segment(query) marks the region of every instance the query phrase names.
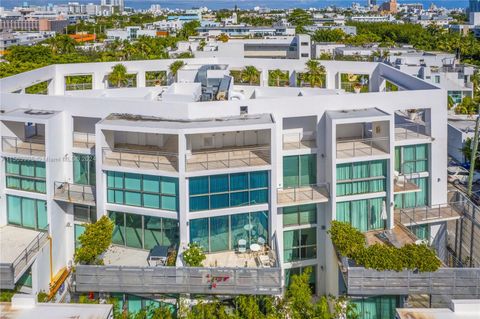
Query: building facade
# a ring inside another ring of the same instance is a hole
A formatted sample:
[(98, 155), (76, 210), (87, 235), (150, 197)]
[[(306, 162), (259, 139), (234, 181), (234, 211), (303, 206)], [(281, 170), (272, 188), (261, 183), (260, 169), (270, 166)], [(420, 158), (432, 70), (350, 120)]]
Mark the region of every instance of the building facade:
[[(148, 294), (162, 293), (241, 294), (283, 294), (292, 274), (298, 274), (308, 267), (312, 269), (311, 285), (317, 295), (344, 292), (336, 254), (327, 233), (332, 219), (348, 222), (365, 233), (399, 228), (396, 219), (401, 209), (447, 204), (447, 129), (446, 91), (382, 63), (365, 62), (321, 61), (326, 71), (320, 88), (309, 88), (298, 75), (306, 72), (304, 60), (257, 59), (197, 58), (185, 60), (186, 64), (174, 78), (168, 70), (172, 60), (123, 62), (132, 78), (128, 88), (111, 88), (107, 77), (115, 63), (97, 63), (54, 65), (1, 80), (2, 166), (0, 170), (0, 221), (3, 231), (32, 231), (33, 237), (46, 231), (51, 241), (53, 274), (73, 265), (73, 254), (86, 224), (107, 216), (114, 222), (113, 245), (104, 255), (105, 266), (76, 265), (76, 292)], [(48, 278), (43, 253), (39, 250), (35, 261), (19, 267), (12, 280), (16, 282), (32, 264), (37, 290), (47, 288)], [(208, 253), (203, 268), (186, 268), (181, 254), (191, 242), (197, 243)], [(151, 253), (157, 246), (178, 249), (176, 267), (152, 265)], [(231, 73), (253, 64), (260, 72), (259, 83), (237, 84)], [(47, 84), (47, 95), (27, 95), (24, 88), (42, 82)], [(268, 72), (280, 68), (286, 73), (288, 81), (277, 87)], [(71, 86), (66, 78), (83, 75), (90, 82)], [(394, 293), (389, 302), (394, 306), (401, 305), (403, 296)]]

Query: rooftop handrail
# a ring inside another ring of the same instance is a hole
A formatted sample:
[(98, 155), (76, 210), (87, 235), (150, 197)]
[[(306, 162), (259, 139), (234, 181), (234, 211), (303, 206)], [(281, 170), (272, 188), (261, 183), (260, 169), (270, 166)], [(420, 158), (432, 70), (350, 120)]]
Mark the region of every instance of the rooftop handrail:
[[(76, 143), (82, 143), (86, 145), (88, 149), (88, 145), (95, 145), (95, 137), (96, 137), (95, 133), (80, 132), (74, 131), (73, 132), (73, 142)], [(84, 137), (86, 138), (81, 138)]]
[[(270, 147), (252, 147), (250, 148), (241, 148), (222, 150), (207, 151), (194, 153), (185, 155), (186, 161), (185, 159), (186, 165), (201, 165), (203, 168), (191, 168), (186, 170), (217, 169), (219, 165), (227, 168), (236, 167), (239, 161), (243, 162), (244, 166), (253, 166), (262, 164), (255, 163), (255, 161), (260, 159), (270, 163)], [(237, 152), (244, 152), (248, 150), (248, 154), (242, 155), (234, 154)], [(197, 156), (201, 156), (202, 155), (207, 157), (194, 158)]]
[[(76, 194), (84, 201), (95, 201), (95, 186), (89, 185), (78, 184), (65, 182), (60, 182), (56, 181), (54, 184), (55, 195), (65, 194), (68, 200), (72, 201)], [(72, 185), (81, 190), (72, 190)]]
[[(390, 137), (367, 137), (369, 138), (347, 139), (337, 139), (336, 143), (337, 145), (336, 154), (337, 158), (341, 152), (351, 152), (353, 153), (348, 155), (355, 157), (358, 155), (363, 156), (369, 155), (373, 155), (373, 149), (378, 148), (374, 144), (379, 141), (388, 141)], [(338, 145), (347, 144), (350, 143), (353, 145), (349, 148), (343, 149), (338, 149)], [(357, 154), (360, 150), (361, 154)], [(364, 151), (368, 149), (370, 151)]]
[(330, 193), (329, 188), (329, 183), (324, 182), (326, 183), (320, 183), (305, 185), (283, 187), (277, 188), (277, 193), (281, 192), (285, 193), (286, 192), (293, 194), (293, 201), (297, 201), (297, 199), (299, 199), (301, 195), (313, 200), (314, 198), (314, 193), (317, 191), (321, 191), (322, 188), (326, 190), (326, 196), (328, 197)]
[[(313, 144), (309, 146), (311, 146), (315, 147), (316, 145), (316, 132), (312, 132), (309, 134), (305, 134), (305, 132), (295, 132), (287, 133), (289, 132), (284, 132), (282, 136), (282, 144), (284, 148), (286, 144), (291, 145), (298, 149), (303, 148), (308, 148), (301, 143), (303, 142), (307, 142)], [(291, 138), (291, 141), (287, 140)]]
[[(42, 230), (36, 236), (19, 255), (12, 263), (14, 271), (14, 277), (16, 277), (21, 271), (29, 262), (33, 257), (41, 248), (48, 237), (48, 233), (46, 230)], [(48, 229), (48, 224), (45, 228)]]
[(93, 88), (93, 84), (91, 82), (87, 82), (85, 83), (79, 83), (69, 84), (65, 84), (65, 89), (66, 91), (85, 90), (90, 90)]
[[(110, 160), (117, 161), (119, 166), (123, 166), (127, 163), (134, 163), (137, 167), (141, 167), (143, 163), (144, 164), (153, 164), (157, 170), (161, 170), (163, 169), (171, 171), (173, 166), (173, 170), (178, 170), (178, 154), (174, 153), (158, 151), (137, 150), (131, 149), (121, 149), (119, 148), (111, 149), (105, 146), (102, 150), (102, 157), (105, 162), (106, 159)], [(156, 158), (152, 160), (146, 159), (142, 159), (142, 156), (152, 156)], [(167, 157), (168, 163), (159, 161), (161, 157)], [(114, 154), (118, 154), (118, 157), (109, 156), (108, 152)], [(129, 158), (124, 156), (127, 154), (131, 157)], [(135, 158), (131, 158), (132, 155)]]
[(250, 150), (256, 150), (261, 151), (265, 150), (270, 151), (270, 146), (250, 146), (246, 145), (245, 147), (227, 148), (223, 149), (225, 150), (220, 149), (210, 150), (193, 150), (191, 151), (191, 155), (202, 154), (224, 153), (228, 152), (232, 152)]
[[(33, 145), (44, 145), (44, 141), (40, 144), (41, 140), (29, 139), (25, 139), (23, 140), (17, 137), (2, 136), (2, 151), (7, 153), (7, 147), (14, 149), (14, 153), (24, 153), (25, 150), (28, 155), (35, 155), (35, 153), (45, 153), (45, 150), (37, 149), (32, 148)], [(21, 141), (22, 145), (18, 145)]]
[[(428, 136), (431, 134), (428, 134), (428, 128), (431, 126), (427, 123), (402, 123), (398, 124), (395, 124), (395, 137), (397, 138), (401, 138), (406, 139), (413, 135), (413, 136), (418, 137), (424, 136)], [(398, 129), (400, 129), (400, 132), (398, 132)]]

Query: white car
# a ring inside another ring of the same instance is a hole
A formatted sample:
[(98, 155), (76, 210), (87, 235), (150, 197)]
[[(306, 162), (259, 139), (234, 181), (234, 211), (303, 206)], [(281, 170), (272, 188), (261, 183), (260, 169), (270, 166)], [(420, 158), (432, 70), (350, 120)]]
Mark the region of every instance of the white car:
[[(469, 171), (463, 167), (459, 166), (450, 166), (447, 168), (448, 174), (448, 181), (456, 185), (461, 183), (462, 184), (466, 184), (468, 183)], [(476, 183), (480, 182), (480, 175), (479, 173), (475, 171), (474, 174), (473, 178), (473, 182)]]

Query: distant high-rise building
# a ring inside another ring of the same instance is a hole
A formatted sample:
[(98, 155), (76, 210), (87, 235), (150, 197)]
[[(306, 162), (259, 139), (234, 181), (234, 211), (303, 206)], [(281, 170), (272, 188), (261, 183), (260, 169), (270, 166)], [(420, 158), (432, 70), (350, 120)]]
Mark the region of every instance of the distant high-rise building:
[(124, 11), (125, 6), (124, 4), (124, 0), (101, 0), (101, 5), (110, 6), (117, 6), (121, 12)]
[(472, 12), (480, 12), (480, 0), (469, 0), (469, 11)]

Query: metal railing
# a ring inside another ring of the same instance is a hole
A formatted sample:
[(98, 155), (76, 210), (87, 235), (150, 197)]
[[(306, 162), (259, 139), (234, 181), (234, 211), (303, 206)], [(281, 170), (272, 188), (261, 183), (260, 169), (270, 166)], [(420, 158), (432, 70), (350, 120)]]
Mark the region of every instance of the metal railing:
[(429, 125), (425, 123), (426, 124), (414, 123), (405, 123), (401, 124), (395, 124), (395, 139), (400, 140), (418, 138), (426, 138), (430, 137), (429, 132), (428, 134), (429, 129)]
[(132, 167), (146, 169), (151, 169), (169, 171), (178, 171), (178, 155), (174, 153), (163, 152), (159, 151), (147, 151), (103, 148), (102, 151), (103, 164), (110, 165)]
[(374, 150), (377, 150), (381, 152), (387, 153), (387, 151), (383, 150), (382, 147), (376, 145), (377, 142), (388, 142), (389, 138), (387, 137), (380, 137), (378, 138), (364, 138), (345, 140), (337, 140), (336, 145), (336, 154), (337, 158), (341, 158), (363, 156), (369, 156), (374, 155)]
[[(48, 236), (48, 231), (41, 231), (28, 245), (19, 255), (12, 263), (13, 268), (14, 272), (14, 278), (16, 278), (25, 268), (37, 253), (47, 240)], [(48, 224), (45, 228), (48, 229)]]
[(30, 140), (28, 139), (22, 140), (16, 137), (2, 137), (2, 151), (6, 153), (10, 153), (30, 155), (41, 156), (45, 156), (45, 144), (37, 140)]
[(447, 204), (440, 204), (431, 206), (408, 208), (404, 209), (400, 209), (400, 214), (399, 219), (400, 223), (409, 227), (409, 223), (413, 222), (416, 224), (423, 224), (437, 221), (440, 219), (457, 218), (461, 217), (459, 213), (451, 203)]
[(328, 201), (329, 197), (329, 183), (322, 183), (320, 184), (315, 184), (309, 185), (280, 188), (277, 189), (277, 204), (281, 205), (290, 204), (295, 204), (303, 202), (324, 202)]
[(71, 202), (78, 203), (87, 203), (95, 205), (95, 187), (90, 185), (84, 185), (65, 182), (54, 182), (54, 195), (55, 199)]
[(399, 295), (426, 294), (440, 296), (446, 296), (449, 298), (465, 299), (480, 298), (480, 268), (441, 268), (434, 272), (422, 272), (406, 270), (398, 272), (394, 271), (379, 271), (362, 267), (353, 267), (344, 262), (341, 268), (345, 271), (344, 278), (348, 293), (352, 295)]
[(230, 149), (223, 151), (213, 151), (195, 152), (190, 155), (186, 155), (186, 165), (187, 171), (194, 171), (216, 169), (230, 168), (234, 167), (255, 166), (270, 165), (270, 147), (253, 147), (251, 148), (246, 148)]
[(291, 149), (298, 149), (315, 148), (316, 146), (316, 138), (315, 140), (316, 133), (314, 133), (306, 135), (303, 133), (284, 133), (282, 139), (283, 148), (284, 150)]
[(282, 272), (280, 268), (208, 267), (168, 267), (164, 266), (144, 267), (109, 266), (77, 265), (75, 272), (76, 292), (96, 291), (113, 292), (121, 291), (127, 293), (187, 293), (232, 295), (245, 294), (268, 295), (278, 295), (282, 293)]
[(91, 83), (80, 83), (76, 84), (66, 84), (65, 86), (65, 90), (68, 91), (85, 90), (92, 90), (93, 86), (93, 84)]
[(91, 148), (95, 146), (95, 133), (77, 132), (73, 131), (73, 143), (74, 147)]
[(152, 80), (146, 80), (145, 83), (146, 87), (164, 86), (168, 85), (167, 84), (167, 80), (165, 79), (154, 79)]

